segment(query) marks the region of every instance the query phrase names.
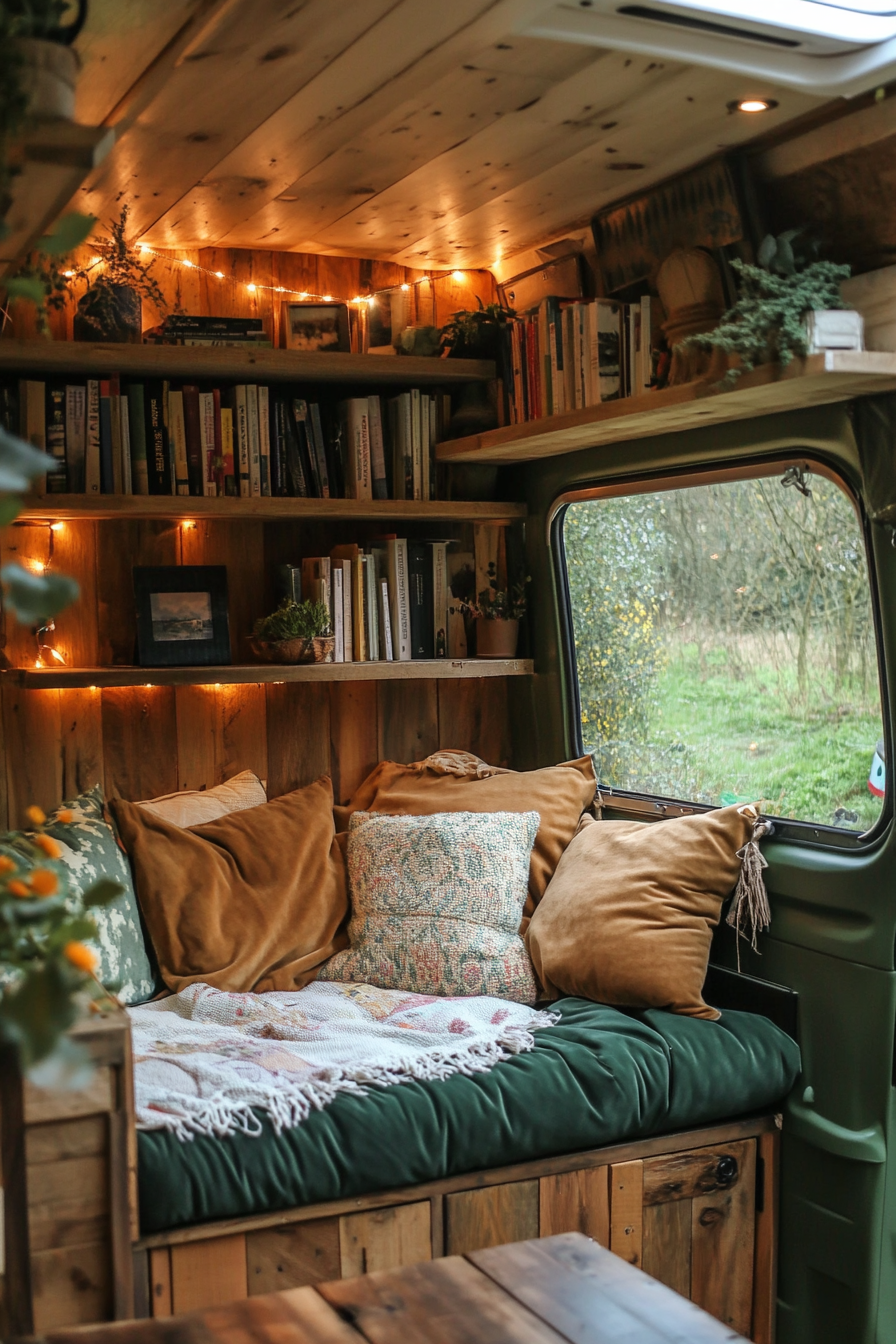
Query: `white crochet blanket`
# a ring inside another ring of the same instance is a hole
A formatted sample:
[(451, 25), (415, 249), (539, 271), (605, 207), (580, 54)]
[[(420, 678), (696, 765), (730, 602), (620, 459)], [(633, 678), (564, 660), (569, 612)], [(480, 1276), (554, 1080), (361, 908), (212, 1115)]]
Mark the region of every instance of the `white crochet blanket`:
[(238, 1132), (256, 1136), (263, 1131), (252, 1107), (266, 1112), (276, 1133), (299, 1124), (314, 1109), (323, 1109), (342, 1091), (363, 1095), (368, 1085), (386, 1087), (411, 1079), (443, 1079), (453, 1074), (485, 1072), (510, 1055), (534, 1049), (533, 1031), (555, 1025), (559, 1015), (491, 997), (440, 998), (350, 983), (313, 983), (301, 991), (236, 995), (198, 983), (165, 1000), (129, 1009), (133, 1039), (137, 1123), (141, 1129), (171, 1129), (182, 1141), (197, 1133), (220, 1136)]

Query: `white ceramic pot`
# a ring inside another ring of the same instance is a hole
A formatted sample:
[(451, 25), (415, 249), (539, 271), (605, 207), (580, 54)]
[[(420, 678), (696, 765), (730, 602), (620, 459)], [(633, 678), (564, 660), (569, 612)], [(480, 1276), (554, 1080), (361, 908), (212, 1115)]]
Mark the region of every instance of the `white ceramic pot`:
[(21, 40), (20, 45), (25, 58), (20, 77), (22, 85), (28, 96), (28, 116), (36, 121), (74, 121), (75, 107), (75, 89), (79, 64), (74, 48), (43, 39), (29, 38)]

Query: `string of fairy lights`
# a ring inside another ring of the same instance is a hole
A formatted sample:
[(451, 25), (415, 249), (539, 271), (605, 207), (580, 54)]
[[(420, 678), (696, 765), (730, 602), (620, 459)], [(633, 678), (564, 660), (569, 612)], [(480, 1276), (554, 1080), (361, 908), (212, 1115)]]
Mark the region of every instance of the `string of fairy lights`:
[[(431, 289), (438, 281), (449, 278), (457, 284), (467, 281), (467, 273), (461, 270), (448, 270), (438, 273), (428, 272), (422, 277), (388, 286), (378, 287), (369, 293), (349, 296), (315, 292), (311, 290), (294, 288), (289, 286), (268, 284), (255, 280), (244, 282), (219, 270), (214, 270), (190, 259), (173, 257), (142, 242), (136, 245), (136, 249), (142, 256), (151, 256), (173, 270), (179, 268), (204, 275), (219, 282), (227, 283), (252, 295), (263, 292), (294, 296), (301, 302), (345, 303), (359, 307), (375, 304), (378, 299), (397, 293), (410, 293), (427, 284)], [(103, 257), (95, 256), (80, 271), (68, 270), (62, 274), (69, 279), (90, 273), (105, 263)]]

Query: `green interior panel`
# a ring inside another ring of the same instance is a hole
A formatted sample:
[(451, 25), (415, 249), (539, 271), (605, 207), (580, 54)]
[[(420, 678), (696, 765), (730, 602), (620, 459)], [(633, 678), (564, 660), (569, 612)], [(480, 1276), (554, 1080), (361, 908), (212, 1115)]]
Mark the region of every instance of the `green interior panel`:
[[(896, 860), (891, 777), (881, 822), (868, 840), (848, 849), (831, 847), (823, 831), (795, 827), (764, 844), (773, 919), (771, 933), (760, 940), (760, 955), (741, 958), (744, 971), (798, 991), (803, 1072), (785, 1106), (779, 1292), (779, 1344), (891, 1344), (896, 1337), (896, 1178), (886, 1156), (895, 1139), (893, 1095), (896, 908)], [(687, 473), (804, 454), (833, 469), (859, 497), (868, 521), (869, 567), (876, 591), (887, 752), (893, 761), (891, 706), (896, 700), (896, 556), (887, 522), (896, 496), (896, 410), (889, 396), (860, 407), (830, 406), (582, 451), (514, 469), (530, 508), (526, 546), (532, 578), (530, 609), (537, 672), (532, 693), (533, 721), (517, 720), (520, 747), (540, 764), (577, 754), (580, 749), (566, 642), (566, 584), (551, 547), (551, 521), (565, 493), (615, 483), (641, 484)], [(729, 930), (718, 931), (712, 959), (733, 967), (736, 953)]]

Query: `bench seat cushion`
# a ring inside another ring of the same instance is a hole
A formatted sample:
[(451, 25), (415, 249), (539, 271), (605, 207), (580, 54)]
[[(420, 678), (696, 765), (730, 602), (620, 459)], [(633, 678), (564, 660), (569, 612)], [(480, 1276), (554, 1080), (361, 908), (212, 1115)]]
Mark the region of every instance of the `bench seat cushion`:
[(198, 1137), (184, 1144), (166, 1130), (139, 1133), (140, 1214), (143, 1235), (186, 1225), (300, 1206), (405, 1186), (453, 1175), (685, 1129), (775, 1105), (789, 1091), (800, 1069), (797, 1045), (767, 1018), (728, 1010), (718, 1023), (655, 1010), (625, 1011), (570, 997), (553, 1005), (563, 1015), (559, 1025), (536, 1034), (536, 1049), (498, 1064), (488, 1073), (430, 1082), (413, 1080), (359, 1097), (344, 1094), (295, 1128), (275, 1137), (265, 1116), (263, 1136)]

